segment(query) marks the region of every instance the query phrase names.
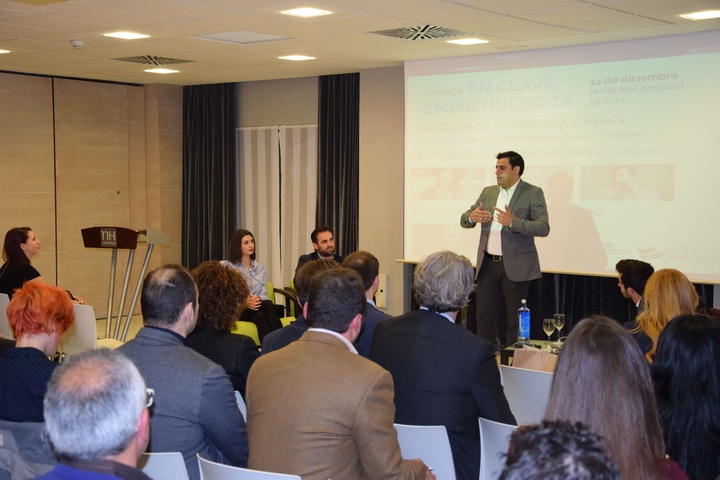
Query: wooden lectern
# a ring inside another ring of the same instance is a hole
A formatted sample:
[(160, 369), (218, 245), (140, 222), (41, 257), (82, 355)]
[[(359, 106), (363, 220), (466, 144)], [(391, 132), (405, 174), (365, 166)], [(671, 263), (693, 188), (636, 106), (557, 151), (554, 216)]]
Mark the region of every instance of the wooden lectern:
[[(112, 248), (112, 254), (105, 337), (118, 339), (119, 333), (135, 250), (139, 242), (148, 244), (148, 248), (127, 316), (126, 315), (122, 336), (118, 340), (125, 342), (131, 318), (139, 296), (142, 284), (152, 251), (155, 244), (169, 245), (170, 241), (169, 237), (151, 228), (144, 230), (137, 230), (121, 227), (109, 227), (104, 226), (86, 228), (81, 230), (85, 248)], [(115, 283), (117, 256), (117, 249), (126, 249), (130, 250), (113, 336), (110, 336), (110, 332), (112, 320), (112, 311)]]

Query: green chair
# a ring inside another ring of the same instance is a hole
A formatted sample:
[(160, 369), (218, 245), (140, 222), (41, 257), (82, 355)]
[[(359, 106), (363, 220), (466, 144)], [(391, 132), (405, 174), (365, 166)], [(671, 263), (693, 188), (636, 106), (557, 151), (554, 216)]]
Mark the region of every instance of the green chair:
[(255, 341), (256, 345), (260, 346), (261, 344), (259, 338), (257, 327), (254, 323), (250, 322), (242, 321), (236, 321), (236, 329), (233, 333), (246, 335), (251, 338)]
[[(274, 288), (272, 282), (267, 282), (268, 297), (276, 307), (278, 310), (279, 316), (283, 326), (287, 326), (293, 322), (300, 311), (301, 311), (297, 299), (297, 293), (289, 288), (287, 289)], [(277, 304), (276, 299), (276, 294), (282, 295), (284, 298), (284, 305)]]

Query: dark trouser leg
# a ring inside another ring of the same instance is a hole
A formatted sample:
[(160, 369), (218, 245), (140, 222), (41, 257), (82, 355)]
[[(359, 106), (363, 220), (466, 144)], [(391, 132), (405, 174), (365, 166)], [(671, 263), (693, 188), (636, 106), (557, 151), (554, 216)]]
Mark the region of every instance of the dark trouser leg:
[(498, 337), (498, 306), (502, 296), (502, 292), (500, 280), (500, 274), (504, 274), (504, 270), (499, 271), (498, 262), (493, 262), (492, 258), (485, 256), (480, 267), (476, 280), (477, 284), (476, 307), (477, 329), (477, 334), (494, 345)]
[(259, 309), (264, 315), (272, 330), (282, 328), (283, 325), (278, 316), (274, 304), (269, 300), (263, 300)]
[(263, 312), (259, 310), (254, 310), (247, 308), (241, 313), (240, 320), (254, 323), (257, 327), (260, 343), (266, 335), (272, 331), (272, 329)]
[(510, 345), (515, 343), (518, 338), (518, 309), (520, 308), (522, 299), (527, 299), (529, 289), (530, 281), (512, 282), (503, 272), (502, 279), (502, 289), (505, 302), (506, 314), (504, 321), (499, 320), (506, 325), (499, 325), (500, 337), (505, 336), (505, 345)]

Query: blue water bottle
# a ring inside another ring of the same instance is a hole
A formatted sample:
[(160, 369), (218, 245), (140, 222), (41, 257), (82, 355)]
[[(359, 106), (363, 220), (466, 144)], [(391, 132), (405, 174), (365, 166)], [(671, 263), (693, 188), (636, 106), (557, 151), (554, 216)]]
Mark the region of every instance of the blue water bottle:
[(521, 299), (521, 306), (518, 310), (518, 343), (525, 344), (529, 343), (530, 337), (530, 311), (527, 305), (526, 299)]

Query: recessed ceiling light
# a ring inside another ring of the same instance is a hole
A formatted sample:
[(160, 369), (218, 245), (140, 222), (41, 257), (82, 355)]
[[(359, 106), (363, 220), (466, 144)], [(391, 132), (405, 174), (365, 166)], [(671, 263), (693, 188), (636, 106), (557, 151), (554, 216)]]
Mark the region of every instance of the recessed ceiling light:
[(281, 11), (282, 14), (306, 18), (321, 16), (332, 14), (332, 12), (324, 10), (308, 7), (304, 7), (283, 11)]
[(120, 31), (116, 32), (112, 32), (104, 34), (103, 35), (107, 37), (117, 38), (130, 40), (146, 38), (149, 38), (149, 35), (141, 34), (133, 32), (125, 31)]
[(720, 18), (720, 10), (709, 10), (707, 11), (703, 11), (695, 12), (687, 14), (680, 15), (681, 17), (692, 20), (702, 20), (707, 19)]
[(152, 69), (149, 69), (143, 70), (148, 73), (165, 74), (177, 73), (180, 71), (176, 70), (163, 68), (156, 68)]
[(302, 55), (290, 55), (288, 56), (284, 56), (278, 57), (279, 59), (295, 61), (315, 60), (315, 57), (306, 56)]
[(460, 45), (472, 45), (489, 43), (489, 41), (477, 38), (462, 38), (464, 39), (448, 40), (447, 43), (448, 43)]
[(10, 51), (9, 50), (1, 49), (0, 50), (0, 54), (10, 53)]

